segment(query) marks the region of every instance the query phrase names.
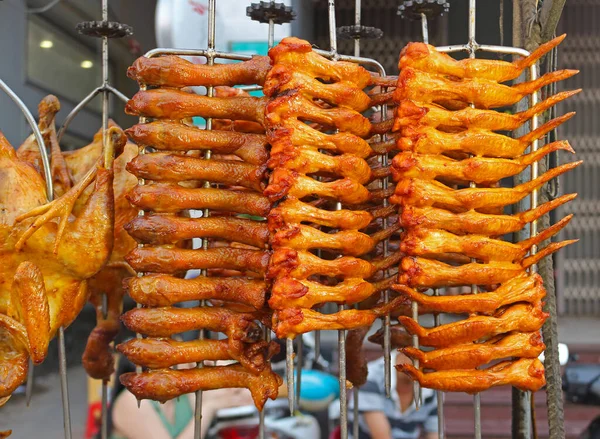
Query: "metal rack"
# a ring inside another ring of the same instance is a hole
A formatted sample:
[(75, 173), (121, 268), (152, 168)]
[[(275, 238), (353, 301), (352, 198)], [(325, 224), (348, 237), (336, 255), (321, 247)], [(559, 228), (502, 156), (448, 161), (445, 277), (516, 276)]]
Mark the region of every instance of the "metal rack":
[[(199, 50), (157, 49), (145, 53), (148, 58), (163, 55), (197, 56), (205, 58), (210, 66), (217, 59), (237, 60), (242, 61), (250, 59), (248, 55), (215, 51), (215, 26), (216, 0), (209, 0), (208, 21), (208, 48)], [(97, 95), (103, 94), (103, 111), (102, 124), (104, 132), (108, 123), (108, 97), (111, 93), (126, 102), (126, 97), (108, 83), (108, 50), (107, 37), (104, 35), (102, 49), (103, 71), (103, 84), (94, 90), (76, 106), (66, 119), (58, 134), (59, 140), (77, 113)], [(475, 37), (475, 22), (476, 0), (469, 0), (469, 41), (463, 45), (437, 47), (438, 51), (448, 53), (467, 52), (472, 59), (478, 51), (525, 56), (530, 53), (520, 48), (477, 44)], [(328, 0), (330, 51), (314, 50), (329, 59), (353, 62), (375, 69), (381, 76), (385, 76), (385, 70), (380, 63), (372, 59), (360, 57), (360, 39), (356, 37), (354, 56), (342, 55), (337, 52), (337, 44), (335, 14), (335, 0)], [(347, 423), (345, 340), (345, 331), (338, 331), (338, 343), (340, 382), (340, 411), (341, 439), (348, 438)], [(51, 201), (53, 191), (49, 163), (42, 137), (33, 118), (19, 99), (0, 80), (0, 88), (6, 91), (22, 110), (31, 126), (40, 147), (47, 187), (48, 197)], [(288, 339), (286, 345), (287, 379), (290, 408), (297, 407), (296, 399), (300, 395), (301, 347), (298, 351), (298, 373), (296, 386), (294, 386), (294, 360), (292, 339)], [(62, 327), (59, 332), (59, 356), (63, 409), (65, 424), (65, 438), (71, 438), (64, 343), (64, 332)], [(385, 384), (388, 395), (390, 391), (391, 374), (390, 354), (390, 319), (388, 315), (383, 321), (384, 333)], [(202, 391), (197, 392), (195, 412), (195, 437), (199, 439), (202, 416)], [(475, 429), (475, 438), (481, 438), (481, 422), (480, 401), (478, 395), (474, 397)], [(444, 437), (443, 393), (438, 391), (438, 409), (440, 438)], [(106, 387), (103, 385), (103, 419), (102, 438), (107, 436), (105, 424), (107, 409)], [(270, 19), (269, 24), (268, 47), (274, 46), (274, 20)], [(428, 42), (427, 16), (421, 15), (422, 23), (423, 41)], [(361, 0), (356, 0), (355, 26), (360, 26), (360, 12)], [(531, 193), (530, 202), (532, 208), (538, 205), (538, 190)], [(530, 173), (532, 180), (538, 176), (538, 163), (532, 163)], [(530, 236), (536, 236), (538, 227), (537, 221), (530, 224)], [(420, 389), (417, 382), (415, 390), (415, 403), (418, 407), (420, 400)], [(535, 65), (529, 69), (529, 78), (533, 80), (537, 77), (537, 70)], [(264, 438), (265, 434), (263, 414), (260, 418), (260, 437)], [(107, 21), (107, 0), (103, 0), (103, 20)], [(531, 121), (531, 130), (538, 127), (538, 117), (534, 116)], [(537, 103), (537, 93), (530, 95), (530, 105)], [(212, 130), (212, 119), (206, 118), (206, 130)], [(418, 307), (413, 304), (413, 317), (418, 320)], [(531, 151), (538, 150), (538, 140), (531, 144)], [(207, 87), (207, 96), (213, 96), (213, 87)], [(389, 157), (384, 154), (381, 158), (383, 166)], [(138, 154), (146, 154), (146, 148), (141, 146)], [(354, 410), (358, 415), (358, 401), (355, 399)], [(148, 119), (141, 117), (138, 123), (146, 123)], [(439, 325), (439, 316), (435, 316), (435, 326)], [(388, 183), (385, 178), (381, 184), (386, 188)], [(384, 292), (386, 301), (390, 300), (388, 292)], [(202, 245), (205, 249), (208, 242), (204, 238)], [(382, 107), (382, 116), (386, 116), (386, 108)], [(210, 159), (210, 151), (206, 151), (205, 158)], [(472, 293), (477, 293), (476, 286), (472, 286)], [(384, 243), (384, 251), (387, 255), (387, 244)], [(206, 210), (202, 213), (207, 216), (211, 213)], [(146, 182), (141, 179), (138, 184), (142, 185)], [(559, 361), (548, 357), (547, 361)], [(317, 337), (316, 350), (320, 344)], [(418, 337), (414, 342), (418, 347)], [(138, 215), (145, 215), (142, 210)], [(532, 254), (537, 250), (533, 247)], [(140, 89), (146, 89), (143, 84)], [(341, 209), (339, 202), (337, 208)]]

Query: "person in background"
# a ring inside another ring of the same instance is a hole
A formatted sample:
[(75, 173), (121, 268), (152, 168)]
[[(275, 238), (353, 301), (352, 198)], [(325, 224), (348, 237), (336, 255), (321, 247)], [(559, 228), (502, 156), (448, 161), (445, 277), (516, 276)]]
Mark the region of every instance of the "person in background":
[[(194, 439), (194, 412), (195, 398), (194, 394), (185, 395), (162, 404), (155, 401), (145, 400), (141, 401), (139, 409), (137, 399), (116, 379), (109, 415), (109, 438), (114, 439)], [(201, 437), (205, 438), (208, 430), (218, 411), (225, 408), (235, 407), (254, 404), (248, 389), (226, 388), (203, 392), (202, 407), (202, 426)], [(117, 376), (127, 372), (131, 372), (136, 369), (127, 359), (120, 358)]]
[[(422, 404), (417, 411), (414, 402), (413, 382), (411, 378), (393, 369), (391, 373), (391, 398), (386, 398), (384, 384), (384, 358), (368, 363), (368, 380), (359, 390), (359, 437), (354, 439), (417, 439), (421, 438), (432, 439), (438, 439), (438, 426), (437, 401), (435, 392), (429, 389), (422, 388)], [(410, 359), (404, 355), (394, 351), (391, 356), (391, 365), (409, 363)], [(348, 430), (351, 436), (352, 430), (353, 398), (349, 397), (348, 411), (349, 425)]]

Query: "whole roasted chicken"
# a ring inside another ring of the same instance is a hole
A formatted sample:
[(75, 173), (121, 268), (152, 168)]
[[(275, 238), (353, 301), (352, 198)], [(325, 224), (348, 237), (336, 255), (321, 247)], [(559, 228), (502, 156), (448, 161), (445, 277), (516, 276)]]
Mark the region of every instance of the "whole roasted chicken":
[[(33, 166), (18, 157), (16, 152), (4, 137), (0, 136), (0, 402), (5, 403), (14, 389), (25, 380), (29, 357), (37, 365), (46, 358), (49, 342), (61, 326), (66, 327), (76, 318), (89, 296), (89, 279), (105, 266), (113, 248), (114, 214), (113, 183), (113, 158), (122, 152), (126, 142), (123, 132), (117, 128), (110, 128), (107, 133), (108, 138), (102, 156), (80, 180), (52, 202), (48, 202), (44, 180)], [(83, 205), (75, 209), (79, 198), (93, 182), (93, 190)]]

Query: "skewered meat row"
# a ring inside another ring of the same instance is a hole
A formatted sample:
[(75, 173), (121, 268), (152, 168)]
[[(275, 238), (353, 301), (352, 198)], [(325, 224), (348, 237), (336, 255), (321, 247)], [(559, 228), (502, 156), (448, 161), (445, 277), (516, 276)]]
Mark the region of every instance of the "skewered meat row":
[[(275, 310), (273, 318), (276, 336), (292, 338), (298, 334), (317, 329), (346, 329), (370, 325), (380, 312), (372, 310), (348, 310), (329, 315), (322, 315), (311, 308), (326, 303), (351, 304), (360, 302), (389, 287), (393, 279), (370, 280), (377, 270), (372, 263), (358, 258), (369, 253), (399, 228), (393, 227), (375, 234), (361, 233), (375, 219), (372, 213), (354, 206), (380, 200), (387, 195), (384, 191), (370, 190), (365, 186), (374, 178), (373, 171), (365, 159), (375, 153), (362, 138), (370, 136), (373, 124), (360, 113), (371, 105), (371, 99), (363, 90), (370, 82), (371, 75), (360, 66), (342, 62), (329, 61), (313, 52), (309, 43), (295, 38), (287, 38), (269, 52), (273, 66), (265, 81), (264, 93), (271, 98), (266, 108), (267, 137), (272, 146), (268, 165), (272, 172), (268, 185), (264, 192), (272, 202), (279, 203), (269, 214), (270, 243), (274, 250), (269, 266), (268, 277), (273, 281), (269, 306)], [(345, 207), (336, 211), (332, 207), (336, 201)], [(326, 254), (342, 258), (330, 260), (322, 258)], [(326, 277), (339, 279), (332, 284), (326, 283)], [(388, 266), (394, 260), (386, 259), (382, 264)], [(335, 134), (325, 134), (330, 130), (335, 130)], [(320, 226), (334, 230), (319, 230)], [(324, 252), (318, 256), (309, 252)], [(310, 124), (319, 124), (319, 130)]]
[[(578, 166), (582, 162), (574, 162), (552, 169), (535, 179), (512, 188), (498, 187), (501, 179), (513, 176), (551, 152), (561, 150), (574, 153), (567, 141), (557, 141), (524, 155), (530, 144), (572, 117), (572, 113), (555, 118), (520, 138), (511, 138), (497, 132), (514, 130), (534, 116), (580, 91), (563, 92), (548, 98), (525, 112), (512, 115), (498, 113), (489, 109), (513, 104), (545, 84), (568, 78), (578, 72), (567, 70), (549, 73), (536, 80), (511, 86), (499, 84), (517, 77), (522, 71), (562, 41), (564, 35), (542, 46), (528, 57), (514, 63), (473, 59), (457, 61), (425, 44), (412, 43), (403, 50), (400, 62), (401, 72), (394, 95), (397, 104), (394, 130), (398, 132), (397, 143), (400, 152), (392, 162), (392, 175), (397, 183), (391, 201), (398, 205), (402, 228), (400, 250), (404, 255), (399, 266), (398, 284), (394, 289), (431, 312), (468, 313), (467, 319), (426, 329), (411, 317), (399, 316), (399, 322), (411, 334), (417, 335), (421, 345), (435, 348), (432, 352), (410, 347), (401, 350), (419, 362), (420, 369), (407, 365), (396, 366), (426, 387), (447, 391), (479, 392), (492, 386), (509, 384), (524, 390), (537, 390), (545, 383), (543, 368), (537, 357), (545, 347), (538, 332), (548, 315), (541, 308), (546, 293), (539, 275), (526, 271), (542, 258), (575, 241), (554, 242), (532, 254), (539, 244), (557, 233), (571, 220), (572, 214), (535, 236), (518, 243), (505, 242), (499, 237), (519, 230), (542, 215), (572, 199), (575, 195), (566, 195), (525, 212), (509, 215), (500, 214), (502, 208), (519, 202), (553, 178)], [(427, 288), (476, 285), (473, 294), (448, 297), (427, 295)], [(475, 370), (493, 360), (507, 360), (487, 369)]]
[[(132, 298), (145, 307), (128, 312), (121, 318), (128, 328), (149, 337), (123, 343), (117, 348), (133, 362), (151, 370), (138, 374), (125, 375), (120, 379), (137, 397), (163, 401), (189, 392), (224, 387), (249, 387), (259, 410), (268, 398), (276, 398), (281, 379), (271, 371), (269, 360), (277, 351), (277, 343), (265, 343), (259, 322), (270, 325), (270, 315), (266, 310), (267, 286), (264, 279), (268, 266), (269, 254), (267, 250), (269, 235), (267, 225), (255, 217), (266, 217), (271, 209), (271, 202), (262, 192), (266, 184), (267, 143), (263, 128), (265, 99), (251, 97), (228, 88), (217, 88), (216, 97), (200, 96), (181, 89), (186, 86), (210, 86), (262, 82), (269, 66), (268, 59), (257, 57), (244, 63), (209, 66), (198, 66), (174, 57), (138, 60), (130, 70), (130, 75), (149, 84), (180, 88), (160, 88), (139, 92), (127, 105), (127, 112), (153, 118), (149, 123), (136, 125), (127, 132), (140, 145), (153, 147), (158, 151), (140, 155), (128, 163), (128, 170), (147, 184), (135, 187), (129, 194), (129, 202), (148, 213), (134, 219), (125, 228), (141, 246), (131, 251), (126, 260), (136, 271), (146, 275), (129, 279), (127, 288)], [(174, 335), (191, 330), (221, 332), (227, 336), (227, 340), (202, 340), (182, 342), (171, 339)], [(173, 365), (205, 361), (233, 360), (239, 363), (231, 366), (209, 366), (193, 370), (170, 370)], [(213, 130), (203, 130), (180, 120), (196, 116), (212, 118)], [(208, 301), (209, 306), (187, 309), (172, 307), (178, 303), (190, 300)], [(194, 238), (204, 239), (203, 249), (182, 248), (181, 244)], [(195, 218), (182, 214), (188, 210), (208, 209), (211, 215)], [(201, 269), (203, 274), (193, 279), (179, 278), (190, 269)]]

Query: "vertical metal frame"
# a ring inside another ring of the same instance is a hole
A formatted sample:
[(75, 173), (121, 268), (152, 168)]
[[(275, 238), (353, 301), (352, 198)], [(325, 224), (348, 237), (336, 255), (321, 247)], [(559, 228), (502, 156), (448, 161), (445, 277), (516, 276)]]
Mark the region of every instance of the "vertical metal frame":
[[(467, 52), (470, 58), (475, 58), (477, 51), (500, 54), (516, 55), (525, 57), (531, 54), (527, 50), (515, 47), (479, 44), (476, 40), (476, 0), (469, 0), (469, 18), (468, 29), (469, 41), (463, 45), (453, 45), (436, 47), (437, 51), (446, 53)], [(480, 394), (475, 394), (473, 403), (475, 423), (474, 428), (474, 438), (482, 439), (481, 422), (481, 405)], [(438, 415), (440, 430), (440, 439), (444, 438), (443, 392), (438, 392)], [(538, 207), (539, 189), (534, 189), (530, 196), (530, 208)], [(534, 80), (538, 78), (537, 63), (528, 68), (528, 80)], [(538, 178), (538, 161), (530, 165), (531, 180)], [(538, 232), (538, 220), (534, 220), (530, 225), (530, 236), (535, 237)], [(530, 131), (536, 130), (539, 123), (537, 114), (530, 119)], [(529, 97), (529, 107), (534, 106), (538, 101), (538, 92), (534, 92)], [(531, 151), (537, 151), (539, 147), (539, 140), (535, 139), (530, 146)], [(523, 408), (525, 413), (531, 416), (531, 409), (530, 404), (525, 404)], [(425, 37), (427, 28), (426, 18), (422, 16), (423, 24), (423, 34)], [(477, 294), (477, 285), (472, 285), (471, 290), (472, 294)], [(534, 255), (537, 251), (537, 246), (532, 246), (530, 254)], [(531, 392), (525, 392), (527, 401), (531, 400)], [(530, 268), (531, 272), (537, 272), (537, 264)], [(435, 326), (439, 326), (439, 319), (435, 319)], [(474, 188), (474, 182), (469, 185)], [(531, 430), (527, 435), (531, 437)], [(435, 289), (434, 294), (438, 294)]]

